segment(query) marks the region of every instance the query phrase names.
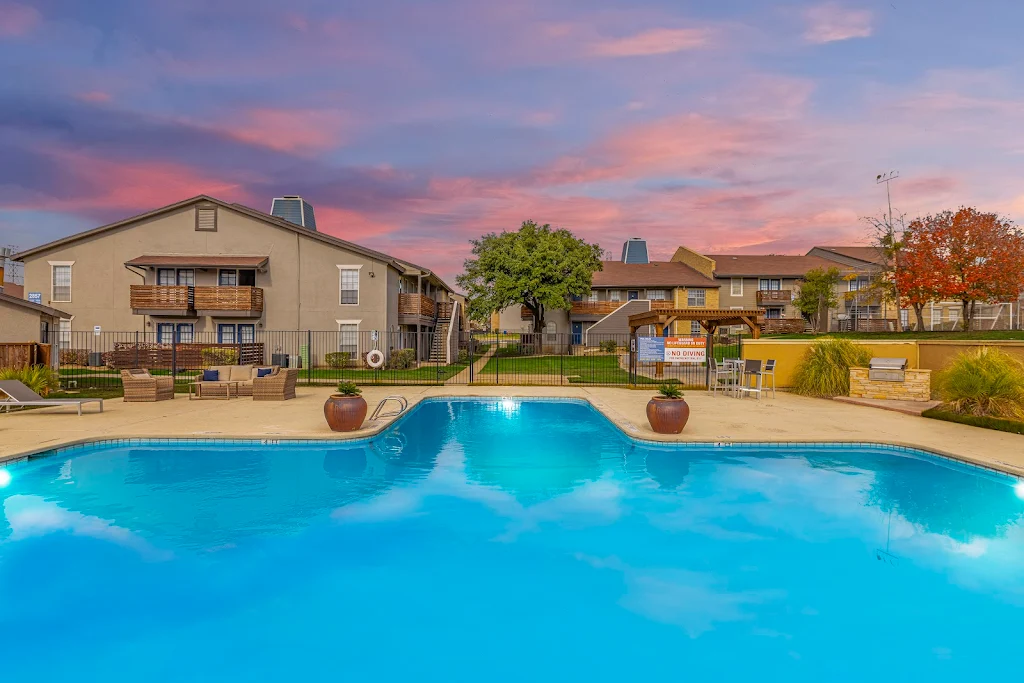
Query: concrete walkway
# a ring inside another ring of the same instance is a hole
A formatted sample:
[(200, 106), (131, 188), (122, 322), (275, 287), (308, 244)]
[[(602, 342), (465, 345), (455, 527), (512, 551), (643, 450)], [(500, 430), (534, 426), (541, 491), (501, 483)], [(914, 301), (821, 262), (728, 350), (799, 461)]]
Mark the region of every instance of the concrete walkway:
[[(387, 394), (404, 394), (412, 405), (430, 396), (544, 397), (560, 396), (586, 399), (628, 434), (637, 438), (664, 441), (730, 442), (859, 442), (888, 443), (915, 447), (1024, 476), (1024, 436), (983, 429), (828, 400), (807, 398), (780, 392), (776, 398), (738, 399), (692, 391), (685, 396), (692, 409), (689, 423), (681, 435), (657, 435), (649, 428), (644, 411), (652, 391), (597, 387), (547, 387), (386, 386), (364, 388), (364, 396), (371, 409)], [(71, 444), (100, 439), (141, 437), (230, 438), (295, 438), (342, 439), (368, 436), (385, 428), (391, 418), (368, 424), (355, 433), (339, 434), (331, 432), (324, 421), (322, 407), (332, 388), (299, 386), (296, 399), (283, 402), (257, 402), (247, 399), (190, 401), (180, 394), (173, 400), (154, 403), (125, 403), (119, 399), (106, 401), (104, 413), (88, 412), (81, 417), (65, 408), (48, 408), (0, 415), (0, 460)]]
[(445, 385), (467, 385), (471, 382), (471, 374), (474, 382), (482, 372), (484, 367), (489, 359), (496, 353), (497, 345), (492, 345), (486, 353), (473, 363), (472, 367), (472, 374), (468, 367), (446, 381)]

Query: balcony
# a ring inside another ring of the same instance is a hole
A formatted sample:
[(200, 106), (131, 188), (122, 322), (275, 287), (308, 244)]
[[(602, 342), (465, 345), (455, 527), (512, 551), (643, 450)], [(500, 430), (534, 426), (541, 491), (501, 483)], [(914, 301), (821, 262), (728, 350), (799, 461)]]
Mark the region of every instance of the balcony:
[(400, 316), (415, 316), (433, 318), (435, 313), (435, 304), (434, 300), (424, 295), (418, 294), (413, 294), (403, 293), (399, 295), (398, 312)]
[(757, 290), (756, 295), (757, 305), (764, 305), (783, 306), (792, 302), (793, 297), (793, 293), (791, 289), (782, 289), (778, 290)]
[(188, 286), (144, 285), (130, 285), (130, 305), (135, 315), (188, 315), (194, 313), (194, 307), (193, 288)]
[(259, 317), (263, 314), (264, 302), (263, 288), (248, 286), (195, 286), (194, 291), (194, 307), (198, 315), (205, 315), (223, 317)]
[[(570, 310), (570, 314), (575, 315), (581, 315), (602, 316), (610, 314), (626, 303), (626, 301), (574, 301)], [(651, 310), (662, 310), (675, 308), (672, 300), (651, 300)]]

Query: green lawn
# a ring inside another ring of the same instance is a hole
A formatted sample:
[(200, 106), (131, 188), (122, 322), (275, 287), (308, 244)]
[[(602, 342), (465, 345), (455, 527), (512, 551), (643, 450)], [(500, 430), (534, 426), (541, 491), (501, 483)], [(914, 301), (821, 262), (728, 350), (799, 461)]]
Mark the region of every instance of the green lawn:
[[(562, 356), (539, 356), (490, 358), (481, 372), (474, 376), (474, 382), (486, 382), (500, 373), (501, 384), (514, 384), (516, 375), (527, 383), (537, 383), (541, 378), (557, 384), (563, 375), (570, 384), (606, 384), (629, 385), (629, 372), (619, 366), (618, 355)], [(661, 380), (638, 376), (637, 384), (655, 385), (665, 383), (679, 383), (676, 379)], [(510, 374), (514, 378), (509, 381)]]
[(351, 381), (364, 384), (383, 383), (390, 384), (404, 382), (412, 383), (435, 382), (442, 382), (454, 376), (466, 368), (467, 364), (454, 364), (450, 365), (426, 365), (414, 369), (398, 370), (381, 370), (346, 368), (333, 369), (327, 368), (314, 368), (311, 376), (309, 371), (304, 369), (300, 369), (299, 380), (300, 384), (309, 381), (312, 376), (312, 382), (341, 381)]
[[(980, 331), (962, 332), (948, 331), (926, 332), (856, 332), (830, 333), (829, 336), (858, 340), (902, 340), (906, 341), (975, 340), (1024, 340), (1024, 330), (995, 330), (991, 331)], [(783, 335), (762, 336), (761, 339), (814, 339), (825, 335), (807, 334), (789, 334)]]

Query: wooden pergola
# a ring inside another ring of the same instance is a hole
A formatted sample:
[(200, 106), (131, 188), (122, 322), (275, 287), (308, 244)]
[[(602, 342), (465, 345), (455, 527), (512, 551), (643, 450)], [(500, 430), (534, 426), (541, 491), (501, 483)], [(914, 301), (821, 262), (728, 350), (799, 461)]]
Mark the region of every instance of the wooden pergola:
[(636, 333), (637, 329), (648, 326), (654, 326), (657, 336), (663, 336), (665, 330), (675, 321), (698, 321), (708, 333), (713, 333), (721, 326), (743, 325), (749, 328), (754, 339), (760, 337), (760, 327), (764, 321), (764, 309), (754, 309), (735, 310), (731, 309), (702, 309), (689, 308), (685, 309), (657, 309), (629, 316), (628, 320), (631, 335)]

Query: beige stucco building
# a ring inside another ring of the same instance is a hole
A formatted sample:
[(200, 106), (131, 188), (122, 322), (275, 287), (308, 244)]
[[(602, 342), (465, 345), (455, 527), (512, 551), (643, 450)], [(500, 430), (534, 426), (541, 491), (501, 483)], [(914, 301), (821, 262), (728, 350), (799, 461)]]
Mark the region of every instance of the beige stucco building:
[(29, 342), (50, 343), (53, 332), (57, 330), (60, 319), (68, 316), (66, 312), (32, 302), (7, 294), (0, 289), (0, 343), (25, 343)]
[(199, 196), (27, 250), (13, 257), (24, 263), (24, 292), (68, 313), (59, 326), (64, 337), (75, 331), (151, 332), (159, 342), (215, 341), (219, 343), (245, 343), (269, 331), (304, 331), (341, 332), (353, 339), (372, 333), (389, 335), (391, 346), (413, 347), (418, 342), (402, 340), (401, 335), (447, 328), (455, 308), (455, 321), (462, 319), (450, 287), (428, 269), (239, 204), (232, 204), (207, 196)]

